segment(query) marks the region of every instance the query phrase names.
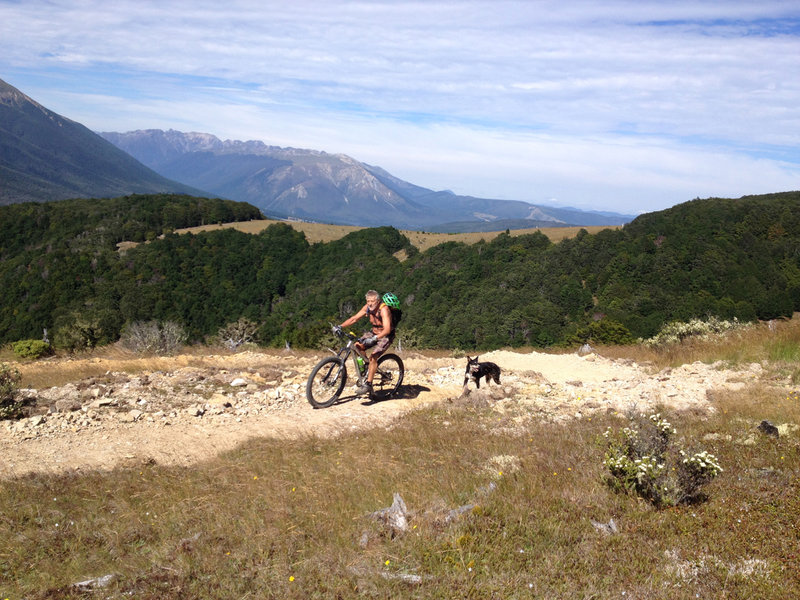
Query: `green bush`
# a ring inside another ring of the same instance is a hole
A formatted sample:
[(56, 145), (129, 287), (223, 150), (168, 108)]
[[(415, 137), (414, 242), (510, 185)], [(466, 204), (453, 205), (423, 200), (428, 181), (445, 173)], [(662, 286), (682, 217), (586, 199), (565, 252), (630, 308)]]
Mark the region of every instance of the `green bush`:
[(41, 340), (33, 339), (29, 339), (27, 340), (22, 340), (12, 343), (12, 348), (15, 355), (21, 358), (37, 359), (42, 357), (51, 355), (53, 351), (50, 344)]
[(615, 432), (610, 428), (603, 434), (607, 445), (604, 463), (610, 474), (608, 483), (612, 489), (638, 495), (658, 507), (663, 507), (695, 502), (704, 498), (699, 489), (710, 482), (723, 470), (714, 455), (704, 451), (689, 455), (683, 450), (675, 451), (671, 443), (676, 430), (659, 414), (650, 415), (648, 419), (634, 417), (630, 426)]
[(590, 322), (587, 326), (579, 328), (573, 336), (569, 339), (569, 343), (574, 344), (580, 344), (589, 343), (611, 345), (621, 345), (630, 344), (634, 342), (633, 338), (629, 330), (622, 323), (608, 319), (602, 319), (602, 320)]
[(0, 420), (15, 418), (21, 415), (22, 411), (22, 402), (17, 399), (17, 392), (18, 386), (21, 376), (18, 370), (4, 363), (0, 363)]

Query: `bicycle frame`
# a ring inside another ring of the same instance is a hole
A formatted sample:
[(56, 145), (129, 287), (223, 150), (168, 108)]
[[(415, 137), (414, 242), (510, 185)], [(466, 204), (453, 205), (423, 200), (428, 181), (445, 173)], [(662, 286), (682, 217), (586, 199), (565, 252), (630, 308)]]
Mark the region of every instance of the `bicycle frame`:
[[(341, 334), (347, 338), (347, 342), (339, 351), (334, 353), (337, 357), (342, 360), (342, 364), (346, 364), (348, 358), (352, 358), (352, 362), (354, 371), (358, 376), (358, 383), (361, 384), (366, 376), (369, 362), (369, 358), (355, 347), (355, 343), (360, 337), (349, 331)], [(364, 368), (363, 373), (356, 359), (360, 356), (364, 361)]]

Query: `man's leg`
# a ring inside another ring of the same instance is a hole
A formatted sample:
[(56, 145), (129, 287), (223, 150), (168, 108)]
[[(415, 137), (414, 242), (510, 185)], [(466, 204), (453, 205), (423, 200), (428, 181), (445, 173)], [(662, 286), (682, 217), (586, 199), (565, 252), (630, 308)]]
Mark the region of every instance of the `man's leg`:
[(369, 362), (367, 380), (368, 390), (371, 397), (372, 394), (372, 384), (377, 368), (378, 359), (384, 354), (389, 347), (392, 341), (390, 337), (379, 339), (369, 357)]

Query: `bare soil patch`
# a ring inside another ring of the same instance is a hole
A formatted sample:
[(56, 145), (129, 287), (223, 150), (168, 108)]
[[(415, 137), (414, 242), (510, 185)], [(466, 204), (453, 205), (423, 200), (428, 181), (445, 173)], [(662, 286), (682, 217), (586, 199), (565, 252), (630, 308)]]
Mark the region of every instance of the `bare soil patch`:
[(209, 459), (254, 437), (326, 437), (363, 428), (388, 427), (406, 412), (436, 403), (480, 400), (507, 417), (513, 428), (522, 428), (531, 420), (566, 421), (608, 411), (645, 410), (659, 406), (679, 410), (713, 411), (715, 394), (741, 387), (761, 376), (761, 365), (754, 364), (741, 371), (724, 370), (721, 366), (696, 363), (656, 373), (630, 360), (611, 360), (595, 355), (493, 352), (480, 357), (502, 367), (501, 386), (482, 384), (480, 390), (463, 391), (465, 359), (404, 353), (406, 376), (399, 396), (376, 404), (354, 394), (351, 381), (338, 405), (315, 411), (305, 399), (305, 380), (322, 353), (273, 353), (249, 351), (230, 355), (191, 355), (141, 361), (94, 358), (51, 361), (43, 365), (20, 365), (31, 381), (34, 368), (87, 374), (69, 382), (23, 390), (31, 403), (31, 416), (17, 421), (0, 422), (0, 478), (39, 472), (57, 473), (114, 468), (151, 462), (173, 465), (189, 465)]

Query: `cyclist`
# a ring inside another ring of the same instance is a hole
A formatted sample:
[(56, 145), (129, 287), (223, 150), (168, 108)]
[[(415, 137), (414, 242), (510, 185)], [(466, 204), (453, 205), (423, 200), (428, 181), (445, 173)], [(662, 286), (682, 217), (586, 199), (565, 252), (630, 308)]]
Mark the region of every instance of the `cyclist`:
[(365, 295), (366, 304), (355, 314), (339, 325), (334, 327), (335, 332), (352, 325), (364, 317), (368, 317), (371, 325), (371, 330), (366, 331), (355, 345), (361, 355), (365, 355), (365, 350), (375, 347), (369, 357), (369, 364), (366, 382), (355, 391), (360, 394), (368, 394), (371, 399), (373, 395), (372, 383), (377, 367), (378, 358), (385, 353), (393, 341), (395, 334), (390, 307), (399, 308), (399, 300), (393, 293), (385, 293), (382, 298), (376, 290), (369, 290)]

